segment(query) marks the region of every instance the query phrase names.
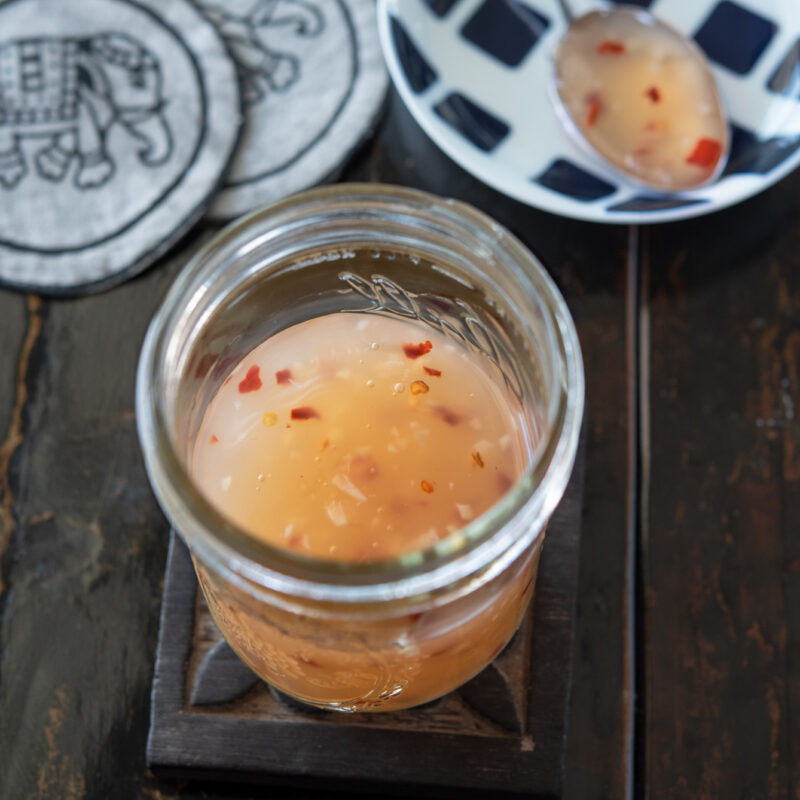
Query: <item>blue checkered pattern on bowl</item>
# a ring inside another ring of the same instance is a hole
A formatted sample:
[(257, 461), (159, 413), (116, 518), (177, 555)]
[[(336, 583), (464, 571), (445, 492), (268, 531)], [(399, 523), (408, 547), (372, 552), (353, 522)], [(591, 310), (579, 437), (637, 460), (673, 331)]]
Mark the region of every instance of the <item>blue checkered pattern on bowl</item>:
[[(579, 204), (601, 204), (607, 219), (626, 211), (657, 218), (663, 211), (706, 205), (725, 206), (725, 184), (744, 175), (758, 176), (766, 186), (800, 158), (800, 0), (627, 0), (627, 4), (646, 8), (692, 37), (707, 55), (728, 106), (731, 121), (732, 145), (728, 166), (716, 185), (670, 197), (656, 196), (622, 183), (601, 165), (577, 157), (566, 136), (552, 138), (542, 167), (524, 178), (574, 203), (574, 216), (581, 216)], [(521, 71), (533, 59), (549, 58), (550, 53), (539, 52), (555, 45), (552, 36), (542, 45), (548, 31), (564, 23), (553, 0), (417, 0), (413, 13), (429, 15), (425, 23), (445, 26), (452, 19), (449, 44), (468, 53), (468, 57), (485, 59), (487, 71)], [(458, 84), (452, 77), (445, 87), (436, 50), (425, 52), (398, 14), (390, 16), (392, 42), (410, 90), (466, 144), (484, 158), (495, 154), (514, 137), (518, 123), (516, 107), (526, 114), (523, 96), (512, 109), (498, 101), (502, 87), (487, 91), (486, 87)], [(785, 127), (759, 117), (765, 107), (783, 103)], [(754, 193), (759, 188), (738, 189), (739, 199)], [(580, 12), (598, 6), (585, 0)], [(402, 17), (410, 9), (401, 1)]]

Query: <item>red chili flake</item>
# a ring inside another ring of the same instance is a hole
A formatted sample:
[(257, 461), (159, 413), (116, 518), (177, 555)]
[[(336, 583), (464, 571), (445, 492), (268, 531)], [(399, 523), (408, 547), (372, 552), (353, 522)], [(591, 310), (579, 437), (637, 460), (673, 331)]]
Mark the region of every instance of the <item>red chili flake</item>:
[(297, 547), (301, 544), (303, 536), (300, 532), (296, 531), (289, 536), (288, 542), (289, 547)]
[(586, 99), (586, 107), (585, 124), (588, 128), (594, 126), (602, 110), (603, 106), (600, 95), (596, 93), (591, 93)]
[(533, 583), (534, 577), (532, 574), (527, 581), (525, 585), (520, 594), (520, 596), (524, 596), (531, 587)]
[(652, 154), (652, 148), (644, 146), (637, 148), (633, 151), (633, 155), (638, 158), (646, 157)]
[(254, 365), (247, 371), (245, 379), (240, 382), (238, 388), (239, 392), (243, 394), (259, 390), (262, 386), (262, 382), (260, 378), (260, 366)]
[(426, 366), (422, 367), (426, 373), (431, 376), (437, 377), (441, 377), (443, 371)]
[(370, 453), (355, 454), (349, 464), (349, 475), (359, 484), (364, 481), (373, 480), (379, 475), (380, 471), (378, 464), (374, 457)]
[(213, 444), (211, 445), (218, 443), (219, 441), (218, 437), (216, 435), (212, 435), (210, 438), (210, 444)]
[(195, 377), (199, 379), (203, 378), (208, 374), (215, 362), (219, 354), (207, 353), (200, 359), (195, 372)]
[(483, 468), (484, 466), (484, 462), (479, 451), (472, 452), (472, 458), (475, 463), (478, 467)]
[(701, 138), (697, 142), (693, 151), (686, 159), (687, 163), (701, 167), (712, 167), (716, 165), (722, 153), (722, 146), (720, 142), (716, 140), (707, 138)]
[(661, 100), (661, 93), (658, 87), (654, 85), (648, 88), (645, 92), (645, 96), (649, 98), (653, 104), (658, 104)]
[(290, 369), (281, 369), (275, 373), (276, 383), (280, 385), (289, 383), (292, 377)]
[(498, 485), (501, 492), (505, 492), (509, 490), (513, 484), (512, 481), (506, 473), (500, 472), (497, 476)]
[(408, 615), (409, 620), (412, 624), (417, 622), (423, 616), (422, 612), (419, 612)]
[(450, 425), (455, 426), (461, 423), (462, 419), (461, 415), (444, 406), (434, 406), (432, 409), (434, 414), (439, 417), (445, 422)]
[(291, 420), (305, 420), (317, 418), (320, 418), (320, 414), (311, 406), (305, 406), (301, 407), (293, 408), (290, 413)]
[(224, 375), (239, 362), (244, 354), (240, 352), (236, 352), (226, 357), (219, 360), (215, 365), (212, 372), (212, 378), (219, 379)]
[(403, 351), (408, 358), (415, 359), (420, 357), (430, 352), (433, 346), (429, 339), (425, 341), (417, 344), (409, 343), (403, 344)]
[(328, 446), (329, 444), (329, 440), (326, 436), (321, 442), (319, 447), (319, 451), (321, 452), (325, 450)]
[(625, 44), (621, 42), (613, 40), (602, 40), (596, 47), (596, 53), (603, 55), (619, 55), (625, 52), (626, 48)]
[(423, 491), (427, 493), (431, 493), (435, 490), (432, 484), (426, 480), (422, 480), (420, 485)]

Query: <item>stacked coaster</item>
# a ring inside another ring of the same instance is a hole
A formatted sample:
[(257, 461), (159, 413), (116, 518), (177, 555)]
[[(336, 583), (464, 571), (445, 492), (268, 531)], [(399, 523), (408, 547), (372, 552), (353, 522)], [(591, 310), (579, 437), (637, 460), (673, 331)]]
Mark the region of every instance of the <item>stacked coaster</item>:
[(388, 79), (381, 55), (373, 0), (217, 0), (196, 0), (228, 44), (239, 69), (246, 119), (243, 139), (220, 193), (211, 206), (211, 216), (227, 220), (334, 176), (374, 124), (385, 93)]
[(0, 284), (56, 295), (105, 289), (149, 267), (208, 211), (216, 218), (230, 218), (330, 177), (367, 133), (380, 108), (387, 81), (378, 46), (373, 0), (59, 0), (10, 0), (0, 6)]

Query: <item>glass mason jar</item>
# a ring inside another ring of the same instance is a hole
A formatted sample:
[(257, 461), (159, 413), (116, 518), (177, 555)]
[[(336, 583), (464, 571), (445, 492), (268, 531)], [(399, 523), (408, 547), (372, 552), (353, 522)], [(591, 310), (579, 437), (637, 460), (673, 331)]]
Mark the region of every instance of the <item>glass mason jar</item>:
[[(519, 625), (531, 597), (547, 520), (564, 492), (574, 462), (585, 394), (577, 334), (562, 297), (538, 261), (506, 230), (470, 206), (417, 191), (375, 184), (346, 184), (305, 192), (253, 214), (223, 230), (194, 257), (177, 279), (152, 322), (143, 346), (137, 380), (137, 422), (147, 470), (160, 504), (191, 551), (200, 585), (220, 630), (240, 657), (272, 686), (306, 703), (343, 711), (400, 709), (434, 700), (476, 675), (503, 649)], [(264, 339), (292, 324), (335, 311), (376, 312), (420, 320), (483, 357), (487, 373), (504, 386), (530, 444), (527, 467), (496, 505), (435, 546), (383, 561), (353, 564), (307, 557), (269, 545), (221, 515), (194, 486), (189, 469), (193, 441), (208, 404), (234, 366)]]

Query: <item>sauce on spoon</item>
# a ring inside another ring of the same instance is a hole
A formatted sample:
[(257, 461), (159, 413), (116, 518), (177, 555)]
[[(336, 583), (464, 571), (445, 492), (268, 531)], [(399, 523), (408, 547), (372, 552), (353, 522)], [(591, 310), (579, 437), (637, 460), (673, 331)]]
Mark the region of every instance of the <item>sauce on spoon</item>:
[(622, 7), (608, 11), (593, 12), (574, 20), (558, 47), (555, 60), (556, 89), (569, 124), (584, 142), (612, 166), (635, 181), (657, 190), (668, 192), (695, 188), (715, 180), (724, 166), (729, 146), (728, 124), (713, 77), (701, 52), (690, 40), (638, 9)]

